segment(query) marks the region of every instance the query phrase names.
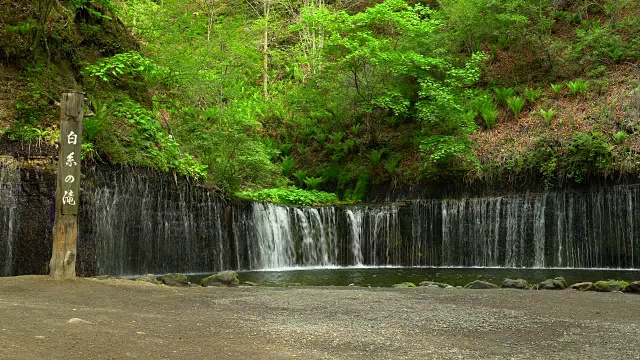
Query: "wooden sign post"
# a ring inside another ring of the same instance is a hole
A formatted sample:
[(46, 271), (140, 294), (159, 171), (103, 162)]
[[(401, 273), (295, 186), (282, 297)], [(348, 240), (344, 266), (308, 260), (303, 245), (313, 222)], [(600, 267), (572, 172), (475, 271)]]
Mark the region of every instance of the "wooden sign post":
[(57, 181), (55, 199), (55, 216), (53, 228), (53, 239), (52, 256), (50, 262), (50, 276), (54, 279), (73, 279), (76, 275), (75, 269), (76, 263), (76, 248), (78, 232), (78, 221), (77, 216), (78, 212), (80, 172), (81, 139), (83, 127), (83, 110), (84, 96), (82, 92), (74, 90), (65, 90), (62, 95), (61, 108), (60, 149), (58, 163)]

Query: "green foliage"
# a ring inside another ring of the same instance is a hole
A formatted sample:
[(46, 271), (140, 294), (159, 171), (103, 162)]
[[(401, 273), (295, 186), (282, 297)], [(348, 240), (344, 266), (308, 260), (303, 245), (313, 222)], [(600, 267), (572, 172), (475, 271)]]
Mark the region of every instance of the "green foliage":
[(573, 96), (577, 96), (578, 94), (585, 95), (588, 89), (588, 82), (582, 79), (576, 79), (574, 80), (566, 83), (567, 88), (568, 88)]
[(499, 114), (499, 110), (495, 104), (492, 100), (488, 98), (481, 102), (479, 111), (481, 116), (485, 123), (486, 129), (492, 129), (495, 127)]
[(192, 177), (197, 179), (205, 177), (207, 166), (202, 164), (191, 155), (182, 151), (176, 140), (162, 129), (159, 121), (155, 119), (152, 113), (135, 102), (125, 98), (114, 105), (112, 110), (114, 118), (125, 120), (132, 129), (125, 140), (132, 144), (125, 149), (126, 155), (122, 158), (117, 160), (121, 162), (152, 167), (167, 171), (172, 171), (178, 174)]
[(304, 183), (309, 190), (315, 190), (326, 180), (322, 177), (308, 177), (304, 179)]
[(613, 138), (616, 144), (622, 144), (628, 136), (629, 135), (625, 132), (623, 131), (619, 131), (613, 134)]
[(287, 177), (289, 177), (292, 175), (292, 171), (294, 167), (294, 160), (291, 156), (286, 156), (282, 158), (282, 174)]
[(507, 103), (509, 108), (512, 112), (514, 115), (514, 119), (518, 119), (521, 112), (525, 104), (525, 100), (523, 98), (519, 97), (511, 97), (507, 99)]
[(495, 94), (496, 100), (498, 103), (507, 104), (507, 100), (512, 97), (515, 96), (515, 89), (513, 88), (500, 88), (498, 87), (493, 89)]
[(423, 138), (420, 144), (420, 150), (423, 152), (425, 160), (422, 170), (422, 175), (427, 178), (435, 179), (444, 178), (469, 171), (478, 168), (479, 164), (471, 149), (471, 142), (469, 138), (465, 136), (448, 136), (435, 135)]
[(331, 205), (339, 203), (339, 199), (335, 194), (313, 190), (305, 190), (294, 188), (273, 188), (253, 192), (255, 191), (244, 191), (236, 193), (236, 196), (244, 199), (258, 201), (265, 201), (282, 204), (303, 206), (320, 205)]
[(601, 133), (586, 134), (579, 133), (574, 135), (571, 143), (568, 148), (568, 154), (564, 160), (567, 165), (567, 172), (568, 176), (574, 179), (577, 183), (581, 183), (590, 174), (597, 172), (601, 174), (606, 173), (613, 161), (612, 151), (614, 147), (608, 144)]
[(299, 181), (297, 182), (301, 185), (304, 184), (304, 180), (307, 178), (308, 174), (308, 170), (296, 170), (298, 171), (294, 172), (294, 177)]
[(562, 84), (551, 84), (550, 86), (554, 94), (554, 95), (558, 96), (561, 93), (563, 86)]
[(541, 108), (540, 113), (541, 115), (548, 127), (551, 124), (552, 120), (556, 113), (557, 112), (553, 109), (550, 109), (546, 111), (542, 109)]
[(82, 10), (86, 11), (95, 18), (112, 20), (112, 17), (105, 13), (116, 14), (117, 10), (114, 4), (109, 0), (70, 0), (69, 5), (73, 10), (78, 11)]
[(368, 154), (368, 158), (370, 163), (374, 168), (378, 166), (381, 162), (383, 156), (385, 152), (385, 149), (376, 149), (378, 150), (373, 150)]
[(85, 67), (82, 72), (84, 76), (91, 78), (98, 79), (106, 83), (117, 81), (131, 81), (135, 79), (148, 78), (158, 73), (158, 68), (152, 60), (143, 57), (137, 52), (133, 52), (120, 53), (108, 58), (102, 58), (94, 64)]
[(530, 88), (526, 88), (523, 93), (524, 98), (528, 101), (531, 106), (532, 106), (536, 103), (535, 102), (540, 96), (542, 92), (541, 88), (532, 89)]

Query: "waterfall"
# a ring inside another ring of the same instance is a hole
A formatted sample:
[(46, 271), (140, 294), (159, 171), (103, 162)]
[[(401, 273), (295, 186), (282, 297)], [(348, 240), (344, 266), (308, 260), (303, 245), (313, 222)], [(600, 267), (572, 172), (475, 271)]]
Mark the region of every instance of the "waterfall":
[(353, 260), (353, 264), (357, 266), (363, 265), (362, 244), (362, 240), (363, 212), (361, 208), (354, 207), (345, 210), (349, 220), (351, 240), (351, 249)]
[(20, 193), (20, 173), (9, 162), (5, 162), (0, 159), (0, 276), (7, 276), (13, 274), (14, 257), (14, 244), (16, 236), (18, 196)]
[[(87, 180), (83, 183), (78, 244), (78, 273), (82, 275), (108, 274), (113, 275), (178, 272), (212, 272), (231, 269), (244, 270), (323, 266), (445, 266), (600, 268), (639, 268), (640, 261), (640, 185), (621, 185), (581, 190), (564, 190), (494, 196), (415, 200), (379, 205), (297, 207), (258, 202), (232, 201), (184, 181), (176, 181), (172, 176), (121, 169), (87, 170)], [(48, 222), (51, 187), (39, 185), (49, 178), (30, 175), (6, 163), (0, 163), (0, 275), (41, 272), (50, 257), (50, 226)]]

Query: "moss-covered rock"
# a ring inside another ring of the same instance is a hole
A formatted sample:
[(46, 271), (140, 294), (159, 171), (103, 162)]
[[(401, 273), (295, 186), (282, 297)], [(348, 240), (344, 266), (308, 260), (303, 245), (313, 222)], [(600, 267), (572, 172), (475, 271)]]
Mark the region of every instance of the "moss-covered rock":
[(640, 294), (640, 281), (635, 281), (630, 283), (629, 283), (625, 289), (625, 292), (630, 293)]
[(423, 281), (419, 283), (420, 288), (421, 287), (434, 287), (445, 288), (450, 287), (450, 285), (443, 283), (436, 282), (430, 281)]
[(499, 287), (495, 284), (488, 282), (479, 280), (475, 280), (475, 281), (469, 283), (464, 286), (465, 289), (495, 289)]
[(201, 280), (201, 285), (205, 287), (216, 286), (220, 286), (235, 287), (239, 285), (239, 281), (238, 274), (233, 271), (223, 271), (225, 272), (220, 272), (209, 276)]
[(154, 284), (158, 284), (158, 282), (157, 277), (153, 274), (147, 274), (143, 276), (136, 279), (136, 281), (146, 282)]
[(416, 286), (414, 283), (410, 282), (402, 282), (404, 283), (395, 284), (391, 287), (398, 288), (415, 288)]
[(501, 287), (504, 288), (526, 289), (530, 288), (529, 287), (528, 282), (524, 279), (518, 278), (520, 279), (506, 279), (502, 282)]
[(581, 291), (593, 291), (595, 290), (594, 285), (592, 282), (579, 282), (581, 283), (576, 283), (570, 286), (571, 289), (573, 289)]
[(176, 273), (170, 273), (163, 276), (162, 275), (161, 282), (164, 284), (168, 286), (183, 287), (189, 286), (189, 282), (184, 274)]
[(562, 290), (567, 288), (566, 280), (562, 277), (557, 277), (553, 279), (548, 279), (542, 282), (538, 285), (538, 289), (549, 290)]
[(629, 283), (625, 282), (626, 281), (612, 280), (607, 280), (605, 281), (599, 281), (594, 284), (594, 287), (596, 291), (601, 292), (606, 292), (621, 291), (625, 290)]

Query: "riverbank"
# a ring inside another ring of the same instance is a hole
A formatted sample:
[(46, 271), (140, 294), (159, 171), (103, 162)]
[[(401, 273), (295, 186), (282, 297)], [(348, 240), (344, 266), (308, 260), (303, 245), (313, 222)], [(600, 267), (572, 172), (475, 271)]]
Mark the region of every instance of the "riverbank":
[(608, 293), (565, 291), (472, 290), (421, 288), (412, 289), (331, 287), (297, 288), (242, 287), (238, 288), (174, 288), (118, 279), (102, 280), (81, 279), (56, 283), (43, 276), (0, 278), (0, 359), (205, 359), (513, 359), (640, 359), (637, 341), (640, 337), (639, 296)]

